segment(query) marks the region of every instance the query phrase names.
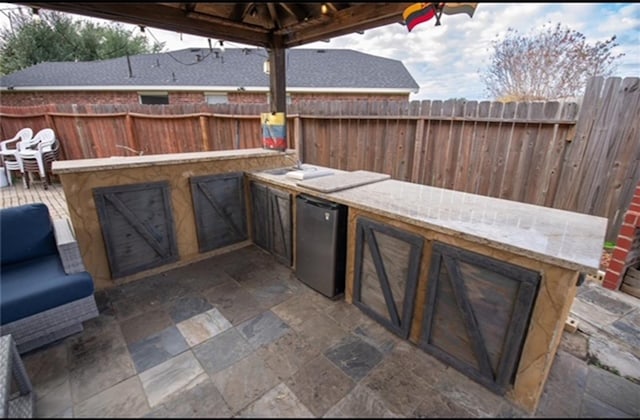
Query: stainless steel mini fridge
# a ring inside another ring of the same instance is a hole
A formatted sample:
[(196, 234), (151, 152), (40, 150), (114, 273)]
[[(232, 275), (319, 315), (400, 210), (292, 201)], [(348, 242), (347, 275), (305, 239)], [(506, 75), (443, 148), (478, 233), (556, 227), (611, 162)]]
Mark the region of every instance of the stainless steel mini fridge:
[(347, 206), (312, 197), (301, 193), (296, 199), (296, 264), (295, 272), (298, 279), (327, 297), (334, 298), (342, 294), (345, 286), (346, 256)]

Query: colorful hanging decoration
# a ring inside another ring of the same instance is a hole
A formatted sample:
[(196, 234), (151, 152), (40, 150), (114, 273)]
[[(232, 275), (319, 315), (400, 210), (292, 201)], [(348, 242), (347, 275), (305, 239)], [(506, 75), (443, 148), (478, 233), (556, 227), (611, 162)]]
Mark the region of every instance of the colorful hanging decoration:
[(409, 32), (418, 24), (429, 20), (435, 16), (435, 8), (432, 3), (415, 3), (404, 10), (403, 15), (404, 20), (406, 25)]
[(261, 120), (263, 136), (263, 148), (267, 149), (286, 150), (287, 146), (286, 129), (286, 116), (284, 112), (271, 112), (269, 113), (261, 113)]
[(439, 2), (435, 3), (415, 3), (404, 10), (403, 17), (409, 33), (416, 25), (427, 21), (435, 17), (436, 21), (435, 26), (439, 26), (442, 13), (450, 15), (456, 14), (465, 13), (472, 17), (477, 7), (478, 3), (451, 3)]

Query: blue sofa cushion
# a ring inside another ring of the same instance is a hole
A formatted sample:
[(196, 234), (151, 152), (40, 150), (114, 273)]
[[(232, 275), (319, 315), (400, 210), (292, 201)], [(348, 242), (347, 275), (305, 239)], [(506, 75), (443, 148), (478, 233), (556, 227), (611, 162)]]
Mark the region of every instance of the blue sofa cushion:
[(0, 262), (2, 266), (53, 254), (57, 254), (53, 225), (46, 205), (42, 203), (33, 203), (0, 210)]
[(0, 275), (0, 324), (3, 325), (82, 298), (92, 295), (94, 291), (93, 279), (87, 271), (70, 275), (65, 273), (59, 256), (55, 254), (10, 265), (2, 265)]

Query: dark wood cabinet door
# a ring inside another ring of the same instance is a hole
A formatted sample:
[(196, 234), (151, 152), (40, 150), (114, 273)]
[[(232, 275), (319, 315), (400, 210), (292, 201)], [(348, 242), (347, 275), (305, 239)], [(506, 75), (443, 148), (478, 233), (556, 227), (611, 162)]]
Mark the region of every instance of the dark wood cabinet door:
[(143, 183), (110, 187), (96, 188), (93, 192), (112, 278), (122, 277), (162, 265), (177, 261), (179, 257), (177, 247), (168, 181), (161, 182)]
[(230, 245), (248, 239), (244, 187), (244, 173), (226, 173), (224, 174), (200, 176), (190, 178), (197, 231), (199, 251), (204, 252)]
[(281, 190), (268, 187), (270, 227), (270, 250), (277, 260), (288, 266), (292, 266), (292, 233), (291, 194)]
[(255, 182), (251, 182), (250, 185), (252, 216), (252, 231), (253, 243), (270, 252), (269, 233), (269, 225), (270, 221), (269, 214), (268, 190), (266, 186)]
[(497, 393), (502, 394), (512, 385), (540, 278), (537, 272), (478, 254), (440, 243), (435, 243), (430, 265), (426, 305), (422, 331), (419, 343), (420, 347)]
[(414, 306), (415, 296), (424, 240), (418, 236), (391, 226), (360, 217), (357, 221), (356, 236), (356, 266), (353, 303), (368, 315), (401, 337), (406, 339), (409, 334)]

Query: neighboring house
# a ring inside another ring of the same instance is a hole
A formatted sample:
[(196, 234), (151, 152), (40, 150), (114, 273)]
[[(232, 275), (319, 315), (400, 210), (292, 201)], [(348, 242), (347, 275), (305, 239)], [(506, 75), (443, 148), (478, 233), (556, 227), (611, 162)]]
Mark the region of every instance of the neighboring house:
[[(248, 48), (226, 49), (191, 48), (164, 53), (147, 54), (90, 62), (44, 62), (0, 78), (1, 104), (12, 106), (26, 106), (53, 103), (92, 104), (111, 104), (134, 103), (151, 104), (206, 103), (264, 103), (269, 101), (269, 79), (267, 61), (267, 53), (264, 49)], [(418, 92), (419, 87), (401, 61), (376, 56), (346, 49), (310, 49), (294, 48), (286, 51), (286, 85), (288, 102), (303, 100), (345, 100), (374, 99), (409, 100), (409, 94)]]

